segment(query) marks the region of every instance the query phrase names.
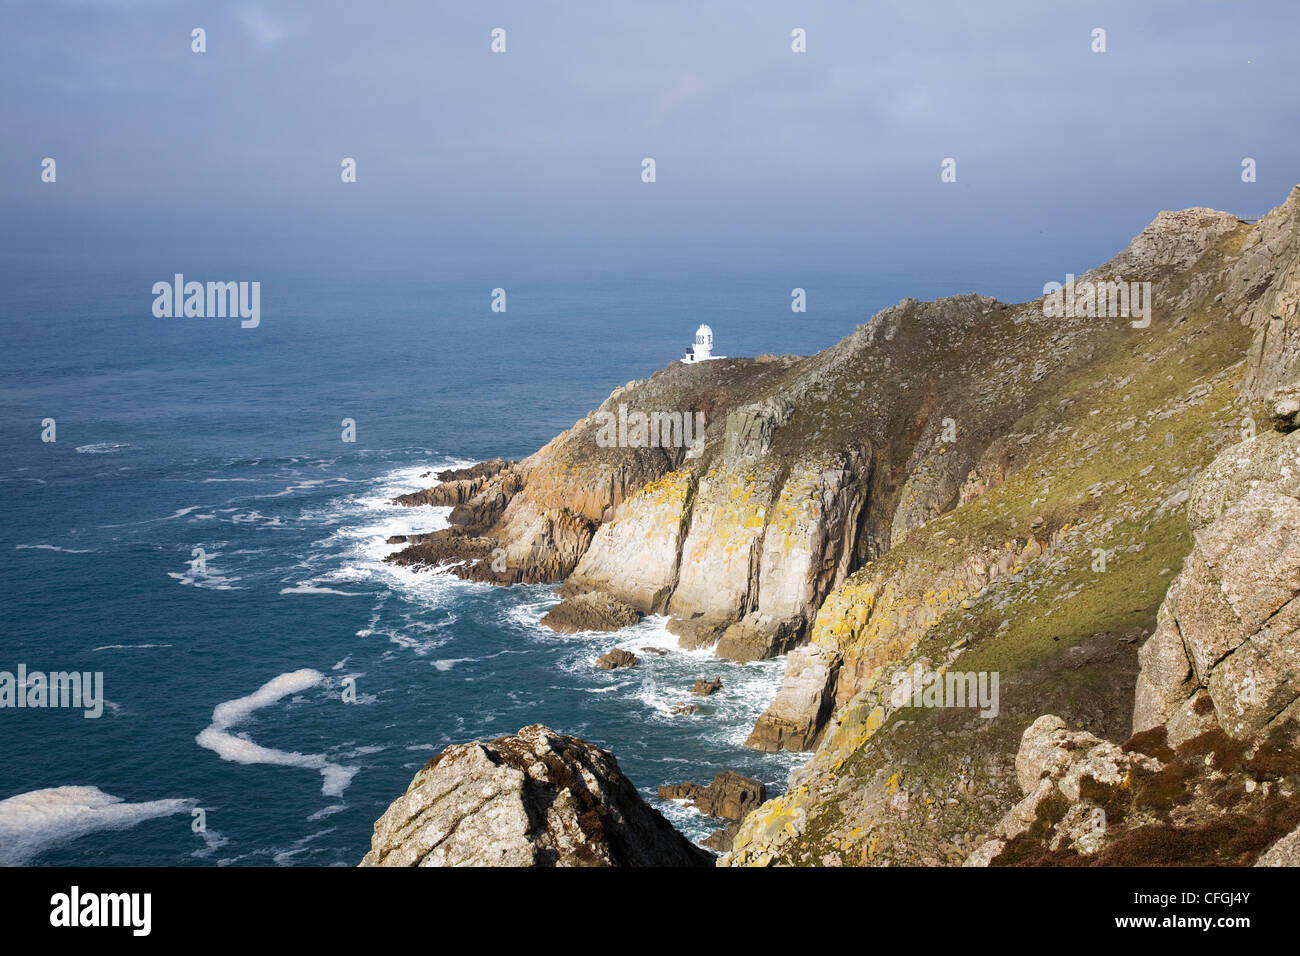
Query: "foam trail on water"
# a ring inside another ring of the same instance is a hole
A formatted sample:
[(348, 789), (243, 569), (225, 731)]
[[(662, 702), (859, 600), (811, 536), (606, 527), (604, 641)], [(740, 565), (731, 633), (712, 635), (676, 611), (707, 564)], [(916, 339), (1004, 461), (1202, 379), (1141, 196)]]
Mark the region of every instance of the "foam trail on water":
[(194, 799), (167, 799), (138, 803), (128, 803), (93, 786), (65, 786), (28, 792), (0, 801), (0, 866), (23, 866), (50, 848), (100, 830), (126, 829), (146, 820), (187, 811), (197, 805)]
[(269, 764), (317, 769), (323, 777), (322, 793), (328, 796), (340, 796), (347, 787), (358, 768), (342, 766), (329, 761), (323, 755), (281, 751), (259, 745), (245, 737), (229, 733), (230, 728), (242, 722), (258, 710), (276, 703), (284, 697), (314, 687), (324, 679), (321, 673), (312, 669), (303, 669), (274, 677), (251, 695), (219, 704), (214, 710), (211, 724), (194, 738), (200, 746), (215, 751), (222, 759), (245, 764)]

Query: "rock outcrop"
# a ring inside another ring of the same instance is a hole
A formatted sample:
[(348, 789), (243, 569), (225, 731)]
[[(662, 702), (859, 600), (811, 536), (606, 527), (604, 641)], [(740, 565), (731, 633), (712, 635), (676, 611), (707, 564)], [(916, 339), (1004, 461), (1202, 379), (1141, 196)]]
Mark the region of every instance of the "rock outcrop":
[(713, 856), (689, 842), (640, 797), (611, 754), (577, 738), (557, 733), (541, 725), (533, 725), (512, 736), (448, 747), (417, 773), (404, 795), (398, 798), (375, 824), (371, 848), (361, 866), (711, 866)]
[(1236, 738), (1248, 738), (1288, 715), (1300, 714), (1300, 540), (1300, 431), (1267, 431), (1220, 454), (1193, 487), (1187, 513), (1196, 544), (1166, 597), (1155, 633), (1142, 649), (1134, 711), (1133, 732), (1167, 724), (1174, 745), (1216, 724)]
[(1121, 747), (1084, 732), (1070, 732), (1060, 718), (1044, 715), (1026, 731), (1015, 766), (1024, 797), (997, 825), (989, 839), (968, 856), (965, 865), (1282, 865), (1294, 855), (1294, 830), (1300, 823), (1300, 726), (1293, 721), (1243, 744), (1215, 728), (1170, 748), (1164, 726), (1135, 736)]
[(597, 658), (596, 663), (597, 667), (607, 670), (635, 666), (639, 661), (636, 655), (626, 650), (620, 648), (616, 648)]
[(738, 822), (766, 799), (766, 787), (762, 782), (733, 771), (723, 771), (707, 786), (694, 783), (685, 783), (661, 786), (658, 790), (658, 796), (664, 799), (683, 800), (706, 815)]
[(799, 648), (790, 654), (787, 660), (785, 677), (776, 698), (756, 723), (746, 745), (763, 751), (812, 749), (830, 714), (834, 701), (834, 685), (839, 663), (837, 654), (820, 646), (814, 645)]
[[(1070, 732), (1060, 717), (1042, 716), (1025, 732), (1016, 761), (1023, 797), (966, 862), (973, 864), (1068, 862), (1282, 865), (1295, 857), (1295, 826), (1300, 820), (1300, 444), (1294, 383), (1275, 388), (1266, 411), (1273, 428), (1226, 449), (1214, 459), (1190, 488), (1186, 516), (1195, 544), (1161, 604), (1154, 633), (1139, 651), (1131, 738), (1122, 749), (1087, 734)], [(1276, 354), (1271, 361), (1289, 365), (1286, 354)]]
[(1271, 211), (1243, 241), (1227, 295), (1230, 301), (1247, 303), (1243, 318), (1255, 331), (1242, 392), (1247, 398), (1262, 398), (1284, 383), (1294, 381), (1300, 374), (1300, 186), (1296, 186), (1283, 205)]
[(613, 631), (636, 624), (642, 617), (641, 612), (602, 592), (590, 592), (563, 601), (543, 616), (540, 623), (545, 626), (560, 633), (574, 633), (588, 631), (604, 632)]

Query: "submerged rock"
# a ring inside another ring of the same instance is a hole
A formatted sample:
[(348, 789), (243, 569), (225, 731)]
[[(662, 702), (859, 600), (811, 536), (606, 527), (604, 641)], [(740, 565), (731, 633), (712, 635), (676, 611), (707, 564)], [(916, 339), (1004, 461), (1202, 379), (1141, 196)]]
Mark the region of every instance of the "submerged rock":
[(560, 734), (542, 725), (532, 725), (511, 736), (448, 747), (416, 774), (405, 794), (395, 801), (375, 824), (371, 849), (360, 865), (364, 866), (712, 866), (713, 857), (678, 833), (662, 815), (645, 803), (611, 754), (579, 738)]

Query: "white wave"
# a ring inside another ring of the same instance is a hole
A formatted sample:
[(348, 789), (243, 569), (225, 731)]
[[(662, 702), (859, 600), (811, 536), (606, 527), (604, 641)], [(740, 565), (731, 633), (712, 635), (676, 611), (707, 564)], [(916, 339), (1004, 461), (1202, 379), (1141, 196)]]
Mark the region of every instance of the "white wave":
[[(309, 570), (328, 570), (301, 583), (316, 589), (344, 581), (369, 585), (366, 593), (374, 593), (374, 587), (393, 592), (427, 610), (444, 606), (460, 592), (491, 586), (461, 580), (448, 573), (403, 567), (385, 562), (385, 558), (404, 547), (406, 543), (388, 544), (390, 537), (427, 533), (448, 527), (450, 508), (406, 507), (392, 503), (396, 496), (437, 485), (432, 473), (447, 468), (465, 467), (473, 463), (466, 461), (448, 461), (437, 464), (420, 464), (394, 469), (365, 484), (358, 494), (338, 498), (302, 510), (298, 520), (336, 526), (336, 530), (313, 546), (303, 564)], [(395, 644), (423, 654), (445, 642), (445, 637), (432, 642), (419, 638), (428, 628), (415, 621), (399, 627), (383, 627), (377, 614), (358, 636), (384, 635)], [(281, 593), (296, 593), (292, 588)]]
[(331, 804), (312, 814), (307, 817), (308, 821), (314, 822), (344, 810), (348, 807), (346, 803), (339, 803), (337, 804)]
[(236, 576), (227, 577), (214, 568), (212, 562), (222, 555), (220, 551), (204, 555), (202, 564), (196, 559), (186, 562), (187, 572), (168, 572), (168, 576), (183, 585), (212, 590), (235, 590), (246, 589), (235, 584), (240, 578)]
[(474, 662), (476, 658), (450, 658), (448, 659), (436, 660), (431, 663), (438, 671), (450, 671), (456, 664), (463, 663)]
[(386, 745), (363, 745), (354, 747), (342, 753), (341, 756), (348, 758), (355, 758), (362, 757), (382, 752), (388, 749)]
[(305, 479), (289, 485), (281, 491), (273, 494), (255, 496), (259, 498), (276, 498), (291, 495), (300, 491), (308, 491), (313, 490), (324, 483), (326, 479)]
[(229, 520), (235, 525), (260, 523), (267, 527), (279, 527), (284, 525), (279, 516), (268, 517), (255, 510), (233, 514)]
[(229, 840), (217, 830), (206, 829), (199, 834), (205, 843), (204, 847), (195, 850), (189, 855), (193, 858), (202, 859), (208, 857), (217, 849), (228, 844)]
[(274, 704), (286, 696), (304, 691), (319, 684), (324, 678), (321, 673), (312, 669), (302, 669), (277, 676), (250, 695), (220, 704), (214, 709), (211, 724), (194, 738), (200, 746), (215, 751), (222, 759), (245, 764), (268, 764), (300, 767), (318, 770), (323, 778), (322, 793), (328, 796), (339, 796), (347, 787), (358, 768), (333, 764), (322, 755), (280, 751), (259, 745), (244, 736), (230, 733), (230, 728), (242, 722), (258, 710)]
[(137, 803), (128, 803), (93, 786), (64, 786), (28, 792), (0, 801), (0, 866), (23, 866), (50, 848), (97, 831), (130, 828), (145, 820), (172, 815), (192, 809), (198, 802), (192, 799), (167, 799)]
[(46, 544), (19, 544), (15, 546), (15, 550), (45, 550), (73, 554), (77, 554), (94, 553), (95, 549), (74, 549)]
[(164, 644), (154, 644), (121, 644), (105, 645), (92, 648), (92, 651), (118, 650), (129, 649), (155, 649), (170, 648), (174, 646), (170, 643)]
[(128, 448), (133, 447), (128, 443), (110, 442), (106, 442), (94, 443), (75, 447), (76, 452), (84, 454), (104, 454), (113, 453)]
[(366, 596), (365, 592), (354, 592), (342, 591), (337, 589), (312, 585), (308, 583), (303, 583), (291, 587), (283, 588), (278, 592), (283, 595), (290, 594), (325, 594), (343, 596)]
[(338, 828), (332, 827), (296, 840), (290, 848), (272, 852), (272, 859), (277, 865), (286, 866), (292, 865), (293, 857), (308, 852), (319, 853), (306, 845), (310, 842), (333, 832)]

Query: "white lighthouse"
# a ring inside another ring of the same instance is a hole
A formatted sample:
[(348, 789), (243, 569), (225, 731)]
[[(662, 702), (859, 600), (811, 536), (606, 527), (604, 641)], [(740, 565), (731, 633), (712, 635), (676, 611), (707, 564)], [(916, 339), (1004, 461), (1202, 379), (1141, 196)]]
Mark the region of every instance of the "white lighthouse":
[(701, 324), (696, 332), (693, 346), (687, 348), (684, 357), (681, 361), (686, 364), (690, 364), (724, 358), (725, 356), (716, 356), (712, 354), (713, 342), (713, 334), (711, 328), (706, 324)]

